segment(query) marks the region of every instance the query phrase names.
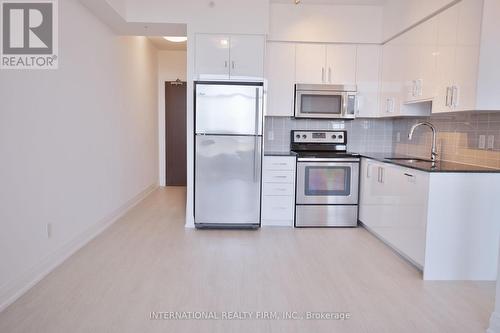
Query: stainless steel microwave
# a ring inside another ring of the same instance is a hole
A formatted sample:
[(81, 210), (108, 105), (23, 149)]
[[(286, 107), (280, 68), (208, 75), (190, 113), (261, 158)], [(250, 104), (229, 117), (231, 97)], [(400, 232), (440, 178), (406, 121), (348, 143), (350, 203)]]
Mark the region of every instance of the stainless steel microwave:
[(357, 87), (354, 85), (336, 85), (314, 84), (295, 84), (295, 118), (328, 119), (355, 119), (357, 103)]

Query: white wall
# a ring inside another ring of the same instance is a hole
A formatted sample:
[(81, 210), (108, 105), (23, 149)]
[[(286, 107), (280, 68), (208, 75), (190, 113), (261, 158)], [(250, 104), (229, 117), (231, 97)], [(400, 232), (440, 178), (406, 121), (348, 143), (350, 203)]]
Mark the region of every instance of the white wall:
[(500, 333), (500, 254), (498, 257), (498, 265), (499, 271), (497, 279), (496, 294), (496, 301), (495, 308), (490, 318), (490, 322), (489, 327), (487, 331), (487, 333)]
[(126, 17), (127, 15), (127, 0), (105, 0), (108, 4), (112, 6), (115, 11), (123, 17)]
[[(218, 0), (214, 1), (186, 0), (181, 1), (177, 0), (127, 0), (127, 20), (134, 22), (154, 22), (185, 23), (189, 24), (194, 31), (199, 32), (238, 33), (266, 33), (268, 29), (269, 0)], [(211, 2), (215, 3), (213, 7), (209, 6)]]
[[(0, 308), (15, 297), (38, 278), (104, 227), (132, 201), (155, 186), (158, 181), (158, 134), (157, 113), (158, 71), (156, 50), (145, 37), (117, 37), (75, 0), (59, 1), (60, 36), (60, 69), (53, 71), (0, 71)], [(52, 238), (47, 237), (47, 223), (52, 223)]]
[(158, 116), (159, 138), (159, 179), (161, 187), (166, 185), (166, 168), (165, 125), (165, 81), (174, 81), (179, 78), (182, 81), (187, 81), (187, 51), (160, 51), (158, 54), (158, 81), (158, 93), (159, 101)]
[(367, 43), (380, 43), (382, 39), (382, 6), (353, 6), (331, 5), (312, 5), (306, 4), (297, 6), (290, 0), (290, 4), (274, 3), (270, 4), (270, 16), (269, 39), (283, 41), (328, 42)]
[(456, 0), (386, 0), (383, 11), (383, 37), (384, 41), (390, 38), (437, 11), (450, 4), (450, 3), (457, 2)]

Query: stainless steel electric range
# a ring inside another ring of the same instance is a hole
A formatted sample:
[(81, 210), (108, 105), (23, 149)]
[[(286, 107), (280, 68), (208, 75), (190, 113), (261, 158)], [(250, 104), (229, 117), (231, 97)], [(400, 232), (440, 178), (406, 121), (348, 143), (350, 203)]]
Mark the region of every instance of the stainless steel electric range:
[(296, 203), (295, 227), (356, 227), (358, 223), (358, 197), (360, 158), (358, 154), (347, 153), (347, 131), (302, 131), (291, 132), (291, 150), (297, 154)]

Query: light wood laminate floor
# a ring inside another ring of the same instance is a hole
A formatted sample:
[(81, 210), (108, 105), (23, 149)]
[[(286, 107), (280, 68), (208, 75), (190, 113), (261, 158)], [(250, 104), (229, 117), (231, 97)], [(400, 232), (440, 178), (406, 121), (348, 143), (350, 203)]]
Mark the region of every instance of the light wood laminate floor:
[[(494, 303), (494, 283), (450, 282), (423, 282), (420, 273), (363, 229), (309, 229), (267, 228), (256, 231), (209, 231), (184, 229), (185, 188), (169, 188), (157, 190), (106, 231), (74, 255), (0, 315), (0, 332), (253, 332), (353, 332), (357, 333), (400, 332), (410, 333), (485, 332)], [(150, 311), (289, 311), (350, 312), (352, 317), (345, 321), (319, 320), (298, 320), (170, 321), (149, 319)]]

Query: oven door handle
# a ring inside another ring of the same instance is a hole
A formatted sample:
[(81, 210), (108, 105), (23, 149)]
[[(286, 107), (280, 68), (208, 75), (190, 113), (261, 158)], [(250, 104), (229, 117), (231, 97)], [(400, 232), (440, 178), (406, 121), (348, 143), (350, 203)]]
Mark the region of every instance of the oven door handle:
[(300, 162), (319, 162), (338, 163), (348, 162), (355, 163), (359, 163), (360, 161), (360, 159), (354, 158), (337, 158), (333, 159), (329, 158), (298, 158), (297, 161)]

